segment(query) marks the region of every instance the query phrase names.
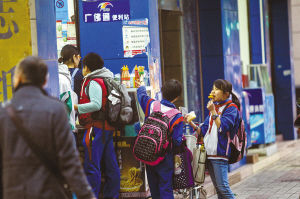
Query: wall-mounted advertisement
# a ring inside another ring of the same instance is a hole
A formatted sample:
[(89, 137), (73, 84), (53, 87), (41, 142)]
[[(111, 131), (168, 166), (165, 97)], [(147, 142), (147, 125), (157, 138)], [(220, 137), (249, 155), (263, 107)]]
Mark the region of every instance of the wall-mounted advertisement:
[(135, 19), (133, 20), (127, 20), (123, 21), (122, 34), (123, 32), (123, 41), (124, 57), (132, 57), (138, 54), (142, 54), (147, 52), (147, 47), (150, 41), (148, 25), (148, 19)]
[(1, 54), (0, 59), (0, 103), (7, 100), (11, 99), (13, 92), (13, 84), (12, 80), (14, 72), (15, 67), (19, 61), (23, 58), (32, 54), (31, 37), (30, 18), (29, 13), (29, 7), (28, 0), (16, 1), (11, 0), (7, 1), (0, 0), (0, 53)]
[(254, 144), (265, 144), (270, 143), (275, 141), (275, 126), (274, 103), (274, 99), (273, 95), (269, 94), (265, 94), (265, 90), (262, 88), (258, 88), (254, 89), (243, 89), (248, 93), (250, 106), (249, 108), (250, 112), (250, 121), (251, 143)]
[(84, 0), (82, 1), (83, 11), (83, 17), (84, 17), (83, 21), (86, 23), (112, 22), (127, 20), (131, 19), (130, 18), (130, 5), (129, 0), (98, 0)]
[(264, 111), (263, 94), (262, 89), (246, 89), (244, 90), (248, 93), (250, 106), (249, 105), (250, 115), (251, 143), (254, 144), (264, 144), (264, 136), (265, 138), (264, 131)]

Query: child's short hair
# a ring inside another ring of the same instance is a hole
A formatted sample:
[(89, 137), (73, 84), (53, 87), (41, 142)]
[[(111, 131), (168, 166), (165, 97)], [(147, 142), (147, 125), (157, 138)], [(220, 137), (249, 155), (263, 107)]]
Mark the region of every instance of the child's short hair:
[(167, 80), (163, 85), (161, 89), (163, 98), (169, 101), (172, 101), (181, 95), (182, 89), (182, 85), (179, 81), (174, 79), (169, 79), (171, 80)]
[(83, 66), (87, 66), (88, 69), (92, 72), (98, 69), (99, 69), (103, 68), (104, 64), (104, 62), (101, 56), (95, 53), (91, 53), (87, 54), (84, 58), (82, 62), (83, 62)]

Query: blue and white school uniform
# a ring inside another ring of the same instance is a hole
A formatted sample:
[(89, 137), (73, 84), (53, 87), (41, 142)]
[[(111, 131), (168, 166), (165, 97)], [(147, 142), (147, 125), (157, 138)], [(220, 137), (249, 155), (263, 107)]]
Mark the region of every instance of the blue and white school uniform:
[(228, 134), (232, 140), (234, 134), (237, 132), (239, 124), (239, 111), (236, 105), (232, 106), (228, 106), (225, 110), (226, 105), (232, 103), (232, 101), (228, 99), (224, 101), (219, 103), (215, 103), (215, 107), (216, 111), (219, 116), (221, 123), (220, 127), (218, 128), (211, 115), (207, 116), (204, 123), (201, 127), (201, 131), (204, 137), (204, 143), (207, 153), (207, 164), (210, 175), (213, 183), (215, 187), (219, 198), (223, 198), (234, 199), (234, 195), (231, 190), (229, 186), (228, 177), (228, 158), (231, 152), (231, 149), (229, 143), (229, 139)]
[[(164, 160), (155, 166), (151, 166), (147, 165), (146, 167), (147, 177), (150, 189), (151, 195), (153, 199), (174, 199), (173, 192), (172, 182), (174, 170), (174, 159), (173, 154), (170, 150), (166, 155)], [(172, 140), (174, 145), (178, 146), (182, 143), (183, 129), (183, 118), (181, 114), (177, 114), (170, 123), (170, 130), (172, 134)], [(142, 87), (138, 88), (137, 93), (138, 100), (145, 114), (146, 119), (151, 113), (153, 109), (153, 103), (155, 100), (151, 98), (147, 95), (146, 88), (142, 86)], [(161, 102), (162, 106), (160, 111), (165, 112), (172, 109), (177, 107), (173, 104), (167, 100), (163, 99)]]

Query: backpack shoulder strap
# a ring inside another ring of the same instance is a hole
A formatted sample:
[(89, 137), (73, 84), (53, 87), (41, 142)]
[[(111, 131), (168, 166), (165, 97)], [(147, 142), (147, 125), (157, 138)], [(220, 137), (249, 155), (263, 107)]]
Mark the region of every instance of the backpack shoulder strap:
[(233, 103), (228, 103), (224, 108), (222, 111), (221, 115), (223, 115), (224, 111), (229, 107), (233, 107), (232, 106), (237, 108), (238, 109), (237, 105)]
[(154, 101), (153, 104), (153, 112), (157, 112), (161, 111), (161, 103), (158, 101)]
[(172, 109), (164, 113), (168, 118), (171, 118), (180, 113), (182, 113), (180, 111), (174, 108), (172, 108)]

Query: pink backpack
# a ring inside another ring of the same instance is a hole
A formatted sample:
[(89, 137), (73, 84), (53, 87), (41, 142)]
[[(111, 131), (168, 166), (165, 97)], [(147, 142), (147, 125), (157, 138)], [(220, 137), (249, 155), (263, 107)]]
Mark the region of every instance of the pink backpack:
[[(247, 135), (245, 130), (244, 123), (243, 119), (240, 116), (238, 129), (237, 131), (234, 135), (233, 139), (230, 138), (230, 132), (227, 132), (228, 140), (228, 145), (230, 145), (231, 151), (229, 158), (228, 163), (231, 164), (238, 162), (244, 157), (246, 151), (247, 141)], [(238, 107), (233, 103), (229, 103), (231, 104), (227, 104), (222, 113), (223, 115), (223, 113), (227, 107), (233, 106), (237, 108), (238, 110)], [(228, 154), (228, 151), (225, 152)], [(228, 147), (227, 146), (227, 151), (228, 149)]]
[(164, 113), (161, 112), (161, 105), (159, 101), (154, 101), (153, 107), (153, 111), (142, 126), (136, 139), (133, 148), (133, 153), (136, 159), (144, 163), (149, 165), (154, 166), (160, 163), (164, 159), (169, 145), (171, 141), (171, 134), (169, 129), (170, 123), (175, 116), (180, 112), (176, 109), (172, 109)]

